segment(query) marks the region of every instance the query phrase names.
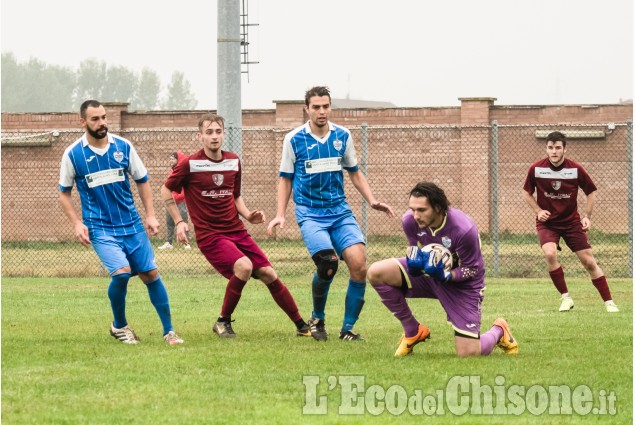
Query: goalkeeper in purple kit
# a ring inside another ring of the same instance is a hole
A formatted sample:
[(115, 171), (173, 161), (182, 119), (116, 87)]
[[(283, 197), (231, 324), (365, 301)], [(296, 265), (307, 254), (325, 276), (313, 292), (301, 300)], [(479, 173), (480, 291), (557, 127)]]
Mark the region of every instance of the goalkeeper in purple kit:
[[(497, 345), (507, 354), (518, 354), (518, 344), (511, 334), (508, 323), (502, 318), (496, 319), (491, 329), (481, 335), (481, 307), (485, 285), (485, 273), (478, 230), (471, 218), (461, 211), (450, 207), (444, 191), (434, 183), (420, 182), (411, 190), (409, 198), (409, 209), (402, 218), (402, 226), (409, 245), (406, 257), (387, 259), (372, 264), (368, 271), (368, 279), (385, 305), (402, 324), (404, 332), (395, 356), (405, 356), (412, 353), (414, 346), (430, 337), (430, 330), (414, 317), (405, 298), (429, 298), (438, 299), (447, 314), (447, 320), (454, 327), (456, 351), (459, 356), (489, 355)], [(445, 270), (443, 262), (434, 263), (435, 256), (418, 248), (432, 243), (441, 244), (451, 252), (453, 259), (451, 271)]]

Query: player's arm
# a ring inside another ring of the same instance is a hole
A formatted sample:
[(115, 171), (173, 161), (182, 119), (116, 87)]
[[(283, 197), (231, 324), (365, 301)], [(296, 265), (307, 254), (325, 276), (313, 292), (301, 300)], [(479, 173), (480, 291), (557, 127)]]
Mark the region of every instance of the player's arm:
[(277, 208), (276, 217), (273, 218), (268, 225), (267, 230), (267, 234), (271, 236), (273, 234), (273, 230), (276, 226), (280, 226), (281, 229), (284, 228), (285, 220), (285, 215), (292, 190), (292, 180), (285, 177), (280, 177), (279, 180), (277, 198)]
[(84, 246), (90, 246), (91, 244), (88, 233), (88, 229), (78, 216), (72, 203), (71, 190), (69, 190), (60, 192), (60, 203), (63, 211), (69, 220), (73, 228), (75, 236)]
[(356, 169), (358, 170), (348, 172), (349, 177), (354, 186), (366, 201), (370, 204), (371, 208), (376, 210), (385, 212), (389, 217), (394, 217), (394, 213), (391, 207), (387, 204), (377, 201), (373, 195), (367, 180), (361, 171), (362, 170)]
[(255, 210), (251, 211), (247, 208), (241, 195), (235, 199), (235, 203), (238, 213), (248, 221), (253, 224), (257, 224), (265, 222), (265, 216), (263, 211), (259, 210)]
[(189, 230), (189, 226), (182, 218), (176, 204), (171, 190), (167, 188), (164, 184), (161, 188), (161, 198), (164, 203), (166, 209), (172, 218), (175, 225), (177, 240), (185, 244), (188, 243), (187, 234)]
[(136, 182), (137, 184), (138, 192), (146, 213), (146, 226), (150, 236), (154, 235), (158, 233), (159, 224), (156, 218), (153, 203), (152, 191), (149, 183), (147, 179), (141, 182)]
[(587, 195), (586, 205), (585, 210), (585, 216), (581, 218), (582, 230), (586, 231), (590, 230), (591, 222), (591, 218), (596, 198), (596, 190)]
[(538, 205), (536, 200), (533, 195), (529, 193), (525, 190), (522, 190), (523, 197), (528, 206), (532, 209), (534, 213), (538, 220), (543, 222), (547, 221), (550, 215), (550, 211), (544, 210)]

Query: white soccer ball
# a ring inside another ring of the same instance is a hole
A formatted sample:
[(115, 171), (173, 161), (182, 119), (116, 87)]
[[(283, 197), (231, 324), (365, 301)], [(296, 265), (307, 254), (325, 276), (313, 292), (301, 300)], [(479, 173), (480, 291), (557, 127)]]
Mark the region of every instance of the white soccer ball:
[(433, 259), (433, 262), (436, 266), (440, 261), (443, 265), (445, 271), (450, 272), (453, 267), (453, 257), (451, 252), (444, 246), (440, 244), (436, 243), (433, 243), (426, 245), (422, 248), (422, 252), (430, 252)]

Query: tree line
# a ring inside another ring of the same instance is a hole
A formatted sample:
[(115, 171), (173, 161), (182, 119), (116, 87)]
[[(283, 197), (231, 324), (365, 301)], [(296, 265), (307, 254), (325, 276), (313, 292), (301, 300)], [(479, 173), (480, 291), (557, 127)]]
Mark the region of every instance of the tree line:
[(48, 64), (35, 57), (20, 63), (12, 52), (2, 53), (1, 62), (1, 112), (76, 112), (83, 101), (87, 99), (96, 99), (102, 102), (130, 102), (129, 110), (189, 110), (197, 108), (197, 101), (183, 72), (174, 71), (163, 95), (162, 86), (158, 73), (146, 66), (139, 74), (121, 65), (108, 65), (103, 61), (91, 58), (81, 62), (77, 70), (62, 66)]

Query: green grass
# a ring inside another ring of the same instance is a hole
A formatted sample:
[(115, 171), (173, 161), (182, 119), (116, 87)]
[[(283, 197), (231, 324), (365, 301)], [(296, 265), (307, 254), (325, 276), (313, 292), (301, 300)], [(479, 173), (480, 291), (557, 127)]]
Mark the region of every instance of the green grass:
[[(107, 276), (92, 248), (87, 249), (78, 243), (28, 242), (2, 242), (2, 275), (6, 277), (88, 277), (98, 275)], [(546, 264), (535, 234), (520, 234), (501, 233), (498, 255), (498, 275), (495, 274), (494, 251), (490, 235), (481, 234), (483, 255), (487, 268), (488, 277), (539, 278), (545, 276)], [(608, 277), (632, 277), (632, 262), (631, 245), (626, 234), (608, 234), (592, 231), (590, 235), (596, 260)], [(261, 239), (257, 241), (278, 272), (284, 276), (306, 276), (313, 272), (314, 266), (302, 240)], [(162, 273), (182, 277), (200, 277), (216, 273), (194, 244), (193, 250), (187, 251), (178, 246), (171, 250), (161, 251), (155, 248), (164, 240), (155, 237), (153, 240), (157, 262)], [(386, 258), (404, 256), (406, 239), (402, 236), (374, 236), (369, 239), (367, 247), (368, 264)], [(575, 255), (562, 243), (562, 251), (559, 258), (569, 277), (586, 277), (586, 272)], [(344, 271), (346, 267), (342, 261), (341, 267)]]
[[(454, 354), (453, 332), (445, 320), (445, 315), (436, 300), (412, 300), (410, 304), (417, 318), (431, 328), (432, 338), (407, 358), (393, 358), (401, 327), (379, 300), (375, 291), (368, 288), (366, 305), (356, 329), (368, 339), (362, 343), (344, 343), (334, 338), (342, 319), (345, 288), (343, 273), (334, 282), (327, 307), (327, 327), (332, 336), (326, 343), (295, 337), (292, 324), (257, 280), (249, 282), (234, 317), (235, 340), (221, 340), (211, 333), (211, 326), (221, 304), (225, 284), (222, 278), (165, 278), (170, 297), (175, 327), (186, 342), (182, 347), (167, 347), (162, 340), (160, 324), (139, 279), (132, 280), (128, 295), (128, 319), (142, 340), (139, 346), (129, 346), (116, 342), (107, 332), (111, 314), (106, 294), (107, 278), (3, 278), (2, 291), (2, 424), (201, 424), (268, 423), (281, 424), (396, 423), (425, 422), (432, 424), (583, 423), (632, 424), (632, 316), (632, 279), (608, 279), (621, 313), (606, 314), (596, 291), (588, 279), (569, 279), (569, 287), (577, 305), (572, 312), (558, 313), (558, 296), (546, 279), (489, 279), (483, 310), (483, 333), (497, 316), (506, 316), (521, 347), (517, 357), (504, 356), (498, 349), (490, 357), (459, 359)], [(420, 389), (425, 396), (444, 389), (453, 376), (479, 376), (482, 385), (494, 386), (496, 377), (504, 377), (504, 386), (587, 385), (596, 396), (602, 390), (617, 395), (617, 416), (548, 415), (534, 416), (526, 410), (521, 416), (454, 416), (446, 409), (444, 415), (416, 418), (407, 411), (398, 417), (390, 414), (354, 416), (337, 414), (343, 394), (339, 386), (329, 391), (327, 378), (347, 375), (363, 375), (365, 389), (377, 384), (385, 389), (399, 384), (410, 396)], [(305, 399), (304, 374), (320, 377), (316, 395), (328, 397), (328, 415), (310, 416), (301, 414)], [(310, 310), (310, 292), (307, 278), (289, 278), (285, 280), (304, 315)]]

